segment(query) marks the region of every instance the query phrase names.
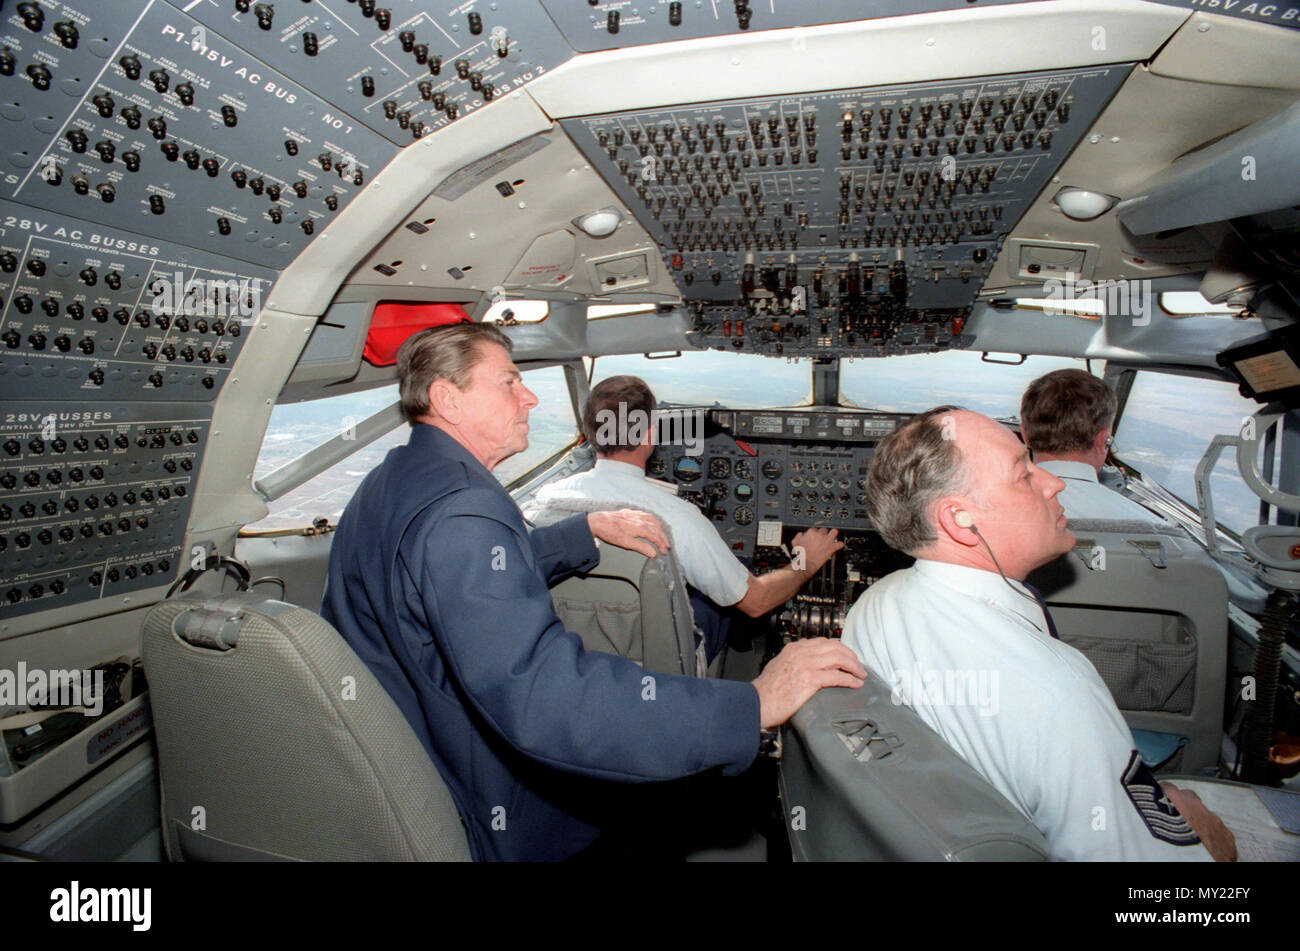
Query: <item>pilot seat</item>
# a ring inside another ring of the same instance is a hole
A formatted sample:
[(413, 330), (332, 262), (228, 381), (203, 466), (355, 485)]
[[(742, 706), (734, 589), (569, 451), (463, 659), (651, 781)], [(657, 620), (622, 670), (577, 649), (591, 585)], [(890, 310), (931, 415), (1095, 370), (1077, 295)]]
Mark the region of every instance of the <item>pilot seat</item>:
[(451, 795), (423, 747), (391, 698), (333, 627), (313, 612), (250, 592), (213, 596), (188, 593), (160, 602), (147, 614), (143, 631), (143, 661), (150, 684), (161, 777), (161, 819), (166, 853), (174, 861), (376, 860), (470, 860), (468, 843)]

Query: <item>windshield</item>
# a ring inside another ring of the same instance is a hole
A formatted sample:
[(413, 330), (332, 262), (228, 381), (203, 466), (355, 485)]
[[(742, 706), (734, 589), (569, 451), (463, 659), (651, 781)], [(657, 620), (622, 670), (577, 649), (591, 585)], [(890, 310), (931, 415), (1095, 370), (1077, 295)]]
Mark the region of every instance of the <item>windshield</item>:
[[(1115, 434), (1114, 454), (1119, 458), (1196, 509), (1195, 470), (1215, 434), (1240, 434), (1245, 421), (1259, 409), (1257, 402), (1241, 397), (1235, 385), (1225, 382), (1144, 371), (1138, 372)], [(1216, 521), (1237, 533), (1259, 523), (1259, 499), (1246, 486), (1237, 472), (1235, 448), (1224, 451), (1211, 478)]]
[(806, 402), (810, 394), (811, 363), (807, 360), (791, 362), (752, 354), (733, 354), (716, 351), (686, 351), (679, 357), (652, 359), (642, 354), (632, 355), (604, 356), (596, 359), (592, 384), (615, 375), (632, 375), (643, 378), (660, 402), (679, 404), (694, 404), (765, 408), (796, 405)]
[(957, 405), (995, 418), (1018, 419), (1021, 396), (1031, 381), (1044, 374), (1063, 368), (1086, 369), (1085, 360), (1051, 357), (1031, 357), (1015, 366), (984, 361), (980, 352), (950, 351), (882, 359), (867, 359), (851, 362), (842, 360), (840, 386), (843, 400), (865, 408), (891, 412), (920, 412), (944, 404)]

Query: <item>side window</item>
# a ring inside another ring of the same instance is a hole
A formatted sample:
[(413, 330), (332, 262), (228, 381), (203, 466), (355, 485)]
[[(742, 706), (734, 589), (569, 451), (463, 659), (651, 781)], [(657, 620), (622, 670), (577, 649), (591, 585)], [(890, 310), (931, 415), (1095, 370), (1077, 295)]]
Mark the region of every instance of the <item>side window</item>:
[[(1238, 435), (1246, 419), (1259, 409), (1258, 403), (1240, 396), (1234, 383), (1143, 371), (1137, 373), (1115, 436), (1115, 456), (1196, 508), (1195, 469), (1215, 434)], [(1259, 523), (1259, 500), (1243, 483), (1237, 471), (1235, 450), (1225, 450), (1210, 479), (1217, 522), (1237, 533)]]
[[(365, 419), (398, 399), (398, 388), (395, 384), (382, 388), (302, 403), (280, 405), (274, 407), (254, 472), (254, 482)], [(244, 527), (253, 532), (307, 527), (320, 516), (336, 522), (362, 480), (395, 447), (407, 443), (411, 428), (403, 424), (270, 503), (268, 517)], [(529, 448), (503, 462), (492, 473), (505, 485), (576, 440), (577, 426), (561, 367), (553, 367), (524, 373), (524, 384), (536, 394), (540, 404), (530, 412)]]
[[(254, 472), (254, 482), (340, 433), (347, 434), (349, 428), (398, 399), (398, 386), (394, 384), (382, 388), (306, 402), (274, 406)], [(248, 531), (268, 531), (306, 527), (319, 517), (327, 517), (334, 524), (364, 476), (380, 462), (390, 449), (407, 441), (409, 431), (407, 426), (401, 425), (283, 496), (270, 502), (268, 517), (244, 527)]]

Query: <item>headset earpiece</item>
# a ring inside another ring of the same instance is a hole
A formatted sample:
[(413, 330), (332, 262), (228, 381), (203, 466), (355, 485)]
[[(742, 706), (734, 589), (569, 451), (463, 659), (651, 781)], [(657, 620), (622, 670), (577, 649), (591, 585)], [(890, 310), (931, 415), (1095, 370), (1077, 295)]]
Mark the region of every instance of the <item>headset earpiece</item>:
[(968, 511), (962, 510), (953, 511), (953, 520), (957, 526), (968, 529), (973, 528), (974, 524), (972, 516)]

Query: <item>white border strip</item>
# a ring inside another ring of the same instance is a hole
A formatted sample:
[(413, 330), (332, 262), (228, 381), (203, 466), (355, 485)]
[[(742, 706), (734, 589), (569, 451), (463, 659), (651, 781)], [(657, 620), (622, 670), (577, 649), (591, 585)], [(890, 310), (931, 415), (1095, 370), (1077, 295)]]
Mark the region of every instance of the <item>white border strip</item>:
[(551, 117), (559, 118), (745, 97), (791, 95), (816, 91), (1098, 65), (1149, 59), (1191, 15), (1191, 10), (1139, 0), (1048, 0), (1041, 2), (975, 8), (682, 41), (583, 54), (527, 85), (528, 92)]

